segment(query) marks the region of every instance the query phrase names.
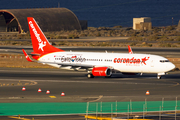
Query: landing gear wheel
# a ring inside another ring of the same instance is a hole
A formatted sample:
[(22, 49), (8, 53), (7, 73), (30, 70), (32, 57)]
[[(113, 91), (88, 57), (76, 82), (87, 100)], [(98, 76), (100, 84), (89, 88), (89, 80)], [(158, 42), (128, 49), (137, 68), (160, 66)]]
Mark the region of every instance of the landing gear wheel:
[(88, 73), (87, 76), (89, 78), (94, 78), (94, 76), (90, 73)]
[(105, 76), (105, 78), (111, 78), (112, 75), (108, 76)]
[(157, 76), (157, 79), (161, 79), (161, 76)]

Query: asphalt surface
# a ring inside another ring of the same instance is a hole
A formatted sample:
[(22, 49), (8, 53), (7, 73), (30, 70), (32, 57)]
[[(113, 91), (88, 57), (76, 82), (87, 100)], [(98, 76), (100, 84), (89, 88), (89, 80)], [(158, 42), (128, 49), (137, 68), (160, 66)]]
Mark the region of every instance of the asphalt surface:
[[(163, 97), (167, 100), (174, 100), (178, 97), (180, 97), (179, 93), (180, 89), (179, 83), (180, 79), (180, 75), (179, 72), (173, 72), (168, 75), (162, 76), (161, 80), (156, 79), (156, 74), (145, 74), (141, 76), (131, 76), (119, 74), (114, 74), (111, 78), (97, 77), (90, 79), (87, 78), (85, 72), (81, 72), (67, 71), (56, 69), (38, 69), (16, 68), (0, 68), (0, 92), (1, 90), (0, 97), (0, 102), (81, 102), (104, 101), (102, 102), (109, 101), (129, 101), (130, 99), (134, 101), (143, 101), (144, 99), (153, 100), (161, 100)], [(145, 94), (148, 89), (150, 93), (150, 96), (145, 95)], [(38, 93), (38, 88), (42, 88), (42, 92)], [(26, 91), (22, 91), (22, 87), (26, 87)], [(46, 94), (46, 90), (50, 90), (50, 94)], [(61, 92), (65, 92), (65, 96), (61, 96)], [(49, 96), (54, 96), (57, 98), (51, 99), (53, 98)]]

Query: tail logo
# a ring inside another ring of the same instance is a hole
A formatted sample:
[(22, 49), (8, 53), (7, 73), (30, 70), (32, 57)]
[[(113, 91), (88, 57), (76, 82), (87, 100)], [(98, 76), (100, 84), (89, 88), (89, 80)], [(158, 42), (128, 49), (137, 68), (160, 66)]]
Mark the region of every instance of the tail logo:
[(44, 51), (43, 48), (45, 45), (46, 47), (46, 43), (45, 40), (43, 44), (43, 42), (39, 42), (39, 48), (37, 49), (42, 49), (40, 50)]
[(38, 34), (36, 29), (33, 24), (32, 21), (29, 21), (29, 24), (32, 29), (32, 31), (33, 31), (35, 36), (38, 41), (39, 48), (37, 49), (42, 49), (40, 50), (44, 51), (43, 47), (46, 46), (46, 41), (43, 42), (40, 37), (40, 34)]

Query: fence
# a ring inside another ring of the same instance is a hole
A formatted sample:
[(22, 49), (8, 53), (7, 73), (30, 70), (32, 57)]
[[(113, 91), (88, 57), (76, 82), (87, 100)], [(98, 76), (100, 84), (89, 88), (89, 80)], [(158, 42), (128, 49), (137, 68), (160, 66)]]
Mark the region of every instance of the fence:
[(169, 111), (180, 110), (180, 100), (179, 102), (176, 98), (176, 101), (164, 101), (163, 97), (162, 100), (163, 101), (134, 101), (134, 102), (130, 100), (129, 102), (107, 102), (87, 103), (87, 113), (85, 114), (89, 114), (106, 113), (112, 113), (114, 114), (119, 113), (123, 113), (144, 112), (148, 112), (165, 111)]

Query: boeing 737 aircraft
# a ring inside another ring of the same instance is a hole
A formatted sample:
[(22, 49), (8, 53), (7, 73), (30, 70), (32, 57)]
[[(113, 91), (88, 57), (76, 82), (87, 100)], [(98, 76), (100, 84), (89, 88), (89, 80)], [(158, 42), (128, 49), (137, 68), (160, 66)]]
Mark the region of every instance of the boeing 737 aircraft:
[(69, 51), (69, 52), (62, 50), (51, 45), (45, 36), (36, 22), (34, 18), (30, 17), (27, 18), (33, 47), (33, 52), (30, 54), (34, 60), (31, 59), (24, 49), (23, 48), (23, 52), (25, 55), (27, 60), (31, 62), (36, 62), (50, 65), (59, 68), (61, 68), (73, 70), (85, 70), (88, 72), (87, 76), (88, 78), (92, 78), (96, 76), (100, 76), (111, 77), (112, 73), (120, 72), (124, 74), (145, 73), (156, 73), (158, 79), (161, 79), (161, 76), (166, 74), (169, 71), (175, 68), (175, 65), (170, 62), (169, 60), (163, 57), (157, 55), (141, 54), (133, 54), (132, 50), (131, 49), (128, 45), (129, 53), (110, 53), (104, 52), (106, 53), (96, 52), (73, 52)]

